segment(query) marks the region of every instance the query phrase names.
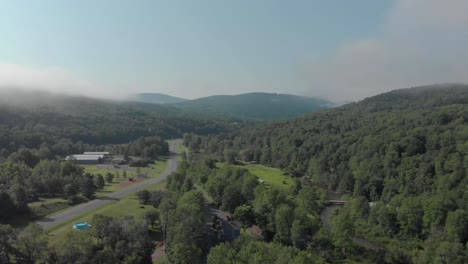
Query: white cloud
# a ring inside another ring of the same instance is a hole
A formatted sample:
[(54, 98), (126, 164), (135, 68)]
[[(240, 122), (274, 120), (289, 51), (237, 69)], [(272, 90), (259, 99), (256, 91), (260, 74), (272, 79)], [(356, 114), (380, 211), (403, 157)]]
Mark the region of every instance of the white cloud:
[(73, 75), (68, 71), (59, 67), (39, 67), (35, 68), (11, 63), (0, 62), (0, 90), (10, 90), (14, 89), (31, 90), (42, 90), (55, 93), (93, 96), (107, 98), (118, 98), (118, 96), (101, 86), (89, 81), (81, 79)]
[(309, 93), (338, 100), (356, 100), (383, 92), (395, 89), (427, 84), (453, 82), (468, 82), (468, 17), (465, 12), (468, 8), (468, 1), (462, 0), (400, 0), (395, 2), (385, 21), (385, 25), (380, 34), (372, 38), (362, 39), (345, 44), (330, 57), (312, 62), (308, 67), (308, 78), (311, 89)]

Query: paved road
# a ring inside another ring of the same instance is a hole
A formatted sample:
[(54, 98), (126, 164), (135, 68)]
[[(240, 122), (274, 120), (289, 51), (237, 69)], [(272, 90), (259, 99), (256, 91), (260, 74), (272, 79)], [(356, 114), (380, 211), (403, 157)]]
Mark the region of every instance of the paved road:
[(169, 158), (168, 165), (165, 171), (157, 178), (144, 181), (144, 182), (133, 185), (119, 191), (111, 193), (107, 196), (99, 198), (77, 206), (63, 212), (55, 215), (48, 218), (39, 219), (36, 223), (40, 225), (45, 229), (49, 229), (69, 220), (74, 218), (86, 212), (93, 210), (106, 204), (113, 201), (118, 200), (123, 197), (141, 190), (148, 186), (165, 180), (168, 176), (170, 174), (176, 170), (177, 166), (176, 143), (171, 143), (170, 148), (170, 152), (171, 154)]

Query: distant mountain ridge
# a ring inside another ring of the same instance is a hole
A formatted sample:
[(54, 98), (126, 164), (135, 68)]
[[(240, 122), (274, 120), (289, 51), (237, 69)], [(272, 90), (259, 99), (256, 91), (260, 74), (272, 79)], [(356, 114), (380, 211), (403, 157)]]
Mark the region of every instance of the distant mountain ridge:
[[(332, 107), (334, 104), (328, 101), (316, 98), (284, 94), (255, 92), (236, 95), (218, 95), (172, 103), (172, 106), (193, 113), (197, 113), (214, 116), (224, 116), (244, 119), (261, 120), (273, 120), (286, 119)], [(145, 99), (151, 98), (151, 94), (146, 94)], [(155, 98), (159, 98), (162, 94), (156, 94)], [(157, 101), (153, 99), (153, 104)], [(144, 102), (151, 102), (149, 100)]]
[(41, 142), (53, 143), (64, 139), (85, 144), (101, 145), (108, 144), (120, 144), (135, 140), (140, 137), (157, 135), (166, 139), (173, 138), (180, 138), (184, 133), (193, 132), (200, 134), (211, 134), (229, 131), (243, 126), (241, 122), (194, 115), (169, 105), (163, 105), (125, 101), (115, 101), (98, 99), (81, 96), (74, 96), (35, 91), (0, 91), (0, 140), (0, 150), (5, 149), (13, 151), (22, 145), (28, 148), (39, 148)]
[(188, 100), (183, 98), (168, 95), (160, 93), (137, 93), (139, 94), (135, 94), (134, 99), (139, 102), (149, 103), (158, 104), (171, 104), (180, 103)]

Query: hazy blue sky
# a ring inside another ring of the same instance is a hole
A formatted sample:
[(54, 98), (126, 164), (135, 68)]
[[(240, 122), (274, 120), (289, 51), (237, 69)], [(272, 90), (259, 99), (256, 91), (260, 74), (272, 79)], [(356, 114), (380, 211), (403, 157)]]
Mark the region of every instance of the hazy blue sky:
[(354, 100), (392, 89), (437, 82), (465, 82), (467, 78), (468, 17), (465, 13), (468, 8), (468, 1), (460, 0), (395, 0), (357, 0), (353, 1), (331, 0), (316, 1), (310, 0), (256, 0), (118, 1), (114, 0), (72, 1), (58, 0), (0, 1), (0, 86), (15, 86), (98, 95), (109, 94), (113, 97), (136, 92), (160, 92), (191, 98), (215, 94), (232, 94), (255, 91), (290, 93), (324, 97), (336, 100)]

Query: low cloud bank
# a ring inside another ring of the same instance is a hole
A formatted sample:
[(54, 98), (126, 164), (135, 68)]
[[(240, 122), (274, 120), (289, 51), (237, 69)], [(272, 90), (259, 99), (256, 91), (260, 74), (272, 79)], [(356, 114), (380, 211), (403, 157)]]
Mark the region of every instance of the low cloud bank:
[(304, 92), (311, 95), (321, 96), (339, 101), (357, 100), (391, 90), (421, 85), (441, 83), (468, 83), (468, 20), (466, 13), (468, 9), (468, 1), (462, 0), (397, 0), (386, 18), (381, 34), (369, 38), (356, 40), (345, 44), (332, 55), (309, 63), (306, 71), (310, 89)]

